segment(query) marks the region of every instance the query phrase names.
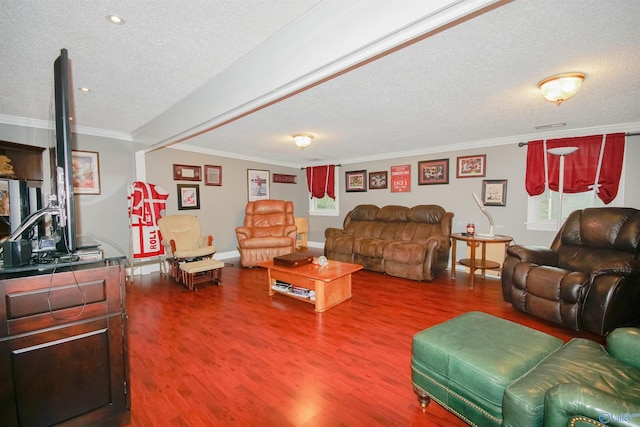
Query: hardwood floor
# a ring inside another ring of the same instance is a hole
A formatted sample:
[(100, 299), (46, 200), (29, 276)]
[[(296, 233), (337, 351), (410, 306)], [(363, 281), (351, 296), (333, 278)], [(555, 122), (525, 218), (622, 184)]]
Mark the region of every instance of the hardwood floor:
[(135, 283), (127, 283), (127, 297), (132, 413), (130, 426), (373, 426), (462, 426), (467, 425), (434, 402), (422, 411), (412, 390), (410, 365), (412, 336), (417, 332), (468, 311), (478, 310), (520, 323), (567, 340), (577, 335), (601, 341), (597, 336), (577, 333), (545, 323), (516, 311), (502, 299), (500, 284), (496, 279), (477, 279), (474, 290), (467, 288), (468, 274), (460, 273), (451, 280), (448, 271), (432, 282), (416, 282), (365, 271), (353, 275), (353, 298), (323, 313), (315, 313), (313, 305), (281, 295), (268, 296), (265, 270), (261, 268), (241, 268), (237, 260), (225, 260), (233, 265), (224, 268), (221, 287), (203, 284), (195, 293), (157, 273), (135, 277)]

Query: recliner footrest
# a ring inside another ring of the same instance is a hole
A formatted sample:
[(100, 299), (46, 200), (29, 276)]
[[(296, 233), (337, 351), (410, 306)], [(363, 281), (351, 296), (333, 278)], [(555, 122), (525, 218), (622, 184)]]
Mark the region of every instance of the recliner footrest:
[(427, 395), (471, 425), (488, 426), (500, 426), (502, 422), (502, 400), (506, 387), (531, 369), (563, 344), (562, 340), (524, 326), (480, 312), (470, 312), (420, 332), (414, 335), (411, 366), (413, 384), (420, 401)]

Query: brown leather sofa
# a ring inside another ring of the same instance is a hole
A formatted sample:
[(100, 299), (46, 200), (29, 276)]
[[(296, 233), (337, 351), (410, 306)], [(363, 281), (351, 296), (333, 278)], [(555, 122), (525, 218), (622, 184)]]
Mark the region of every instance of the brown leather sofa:
[(277, 256), (285, 255), (295, 252), (297, 229), (295, 224), (293, 202), (281, 200), (259, 200), (248, 202), (245, 209), (244, 225), (236, 228), (236, 234), (241, 265), (245, 267), (252, 267), (263, 261), (270, 260)]
[(604, 336), (618, 326), (640, 325), (640, 211), (632, 208), (603, 207), (574, 211), (567, 219), (556, 236), (550, 248), (535, 246), (509, 246), (503, 268), (502, 280), (503, 298), (516, 309), (577, 331), (586, 330)]
[(450, 233), (454, 214), (437, 205), (419, 205), (412, 208), (392, 205), (380, 208), (374, 205), (359, 205), (347, 214), (343, 223), (343, 229), (329, 228), (325, 230), (325, 255), (330, 259), (363, 265), (365, 269), (414, 280), (423, 280), (430, 281), (447, 268), (450, 249)]

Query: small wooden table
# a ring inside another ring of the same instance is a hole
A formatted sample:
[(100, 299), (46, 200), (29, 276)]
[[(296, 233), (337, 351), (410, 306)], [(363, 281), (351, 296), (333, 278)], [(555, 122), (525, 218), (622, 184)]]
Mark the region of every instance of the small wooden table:
[[(313, 263), (296, 267), (288, 267), (274, 264), (271, 260), (258, 263), (260, 267), (267, 268), (268, 278), (268, 291), (270, 296), (278, 293), (292, 297), (315, 305), (315, 312), (323, 312), (336, 305), (352, 297), (351, 288), (351, 274), (362, 269), (360, 265), (330, 260), (327, 266), (323, 266)], [(293, 285), (315, 291), (315, 301), (294, 294), (273, 289), (276, 279)]]
[[(474, 289), (475, 273), (476, 270), (482, 270), (482, 277), (485, 278), (485, 270), (490, 269), (496, 269), (500, 268), (500, 264), (490, 260), (486, 260), (486, 243), (501, 243), (505, 245), (505, 249), (513, 239), (509, 236), (503, 235), (495, 235), (492, 237), (481, 237), (477, 235), (471, 236), (465, 235), (461, 233), (451, 233), (450, 236), (452, 239), (452, 262), (451, 277), (455, 278), (456, 264), (459, 263), (470, 269), (469, 280), (470, 289)], [(461, 241), (466, 241), (468, 246), (470, 246), (470, 258), (462, 259), (456, 262), (456, 244), (458, 240)], [(476, 247), (481, 245), (481, 259), (476, 259)]]

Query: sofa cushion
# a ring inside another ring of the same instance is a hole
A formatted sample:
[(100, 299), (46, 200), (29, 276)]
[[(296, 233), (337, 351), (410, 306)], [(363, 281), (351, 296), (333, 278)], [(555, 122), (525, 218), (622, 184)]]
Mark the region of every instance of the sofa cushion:
[(579, 338), (574, 338), (544, 360), (527, 374), (506, 388), (503, 403), (503, 417), (505, 426), (516, 427), (542, 426), (544, 415), (544, 399), (547, 391), (558, 384), (583, 384), (621, 399), (640, 404), (640, 370), (610, 356), (600, 344), (590, 340)]

